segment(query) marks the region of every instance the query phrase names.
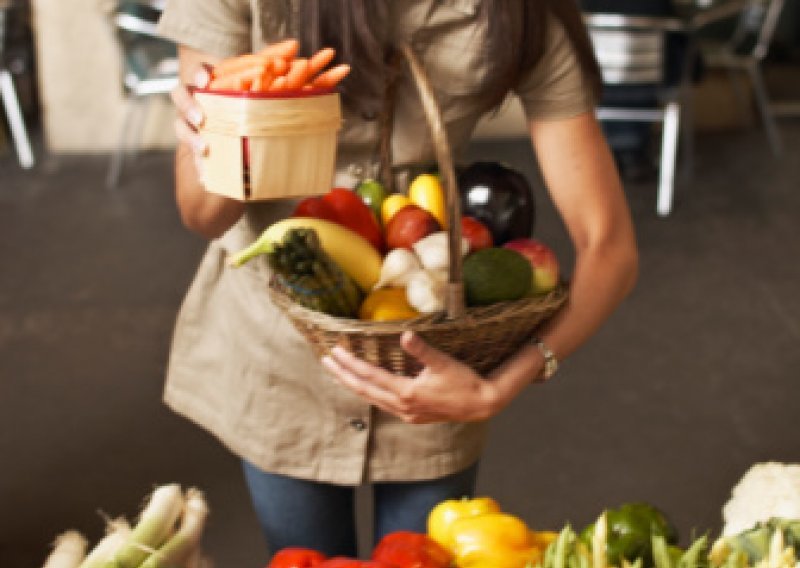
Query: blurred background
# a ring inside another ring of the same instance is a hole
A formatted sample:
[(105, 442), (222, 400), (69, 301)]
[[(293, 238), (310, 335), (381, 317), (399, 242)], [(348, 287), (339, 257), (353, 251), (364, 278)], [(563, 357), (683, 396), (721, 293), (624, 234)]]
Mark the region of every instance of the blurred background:
[[(494, 422), (478, 488), (537, 528), (585, 525), (606, 508), (637, 499), (657, 504), (677, 523), (683, 538), (721, 529), (721, 509), (732, 487), (751, 464), (764, 461), (800, 462), (795, 391), (800, 365), (800, 228), (800, 2), (718, 0), (694, 3), (586, 2), (584, 8), (609, 90), (601, 105), (634, 216), (641, 255), (641, 276), (636, 290), (594, 339), (568, 361), (551, 384), (531, 388)], [(175, 82), (174, 46), (153, 35), (161, 3), (84, 0), (0, 0), (0, 326), (0, 567), (41, 567), (56, 534), (75, 528), (94, 541), (104, 532), (102, 514), (134, 516), (154, 485), (172, 482), (204, 489), (212, 510), (203, 545), (218, 566), (253, 568), (265, 564), (266, 553), (236, 460), (206, 433), (166, 410), (160, 399), (173, 321), (205, 244), (181, 226), (172, 195), (173, 112), (166, 94)], [(534, 234), (554, 247), (564, 268), (572, 262), (568, 238), (539, 180), (534, 156), (520, 126), (519, 108), (512, 101), (478, 128), (469, 158), (502, 161), (522, 171), (532, 182), (538, 209)], [(650, 41), (644, 61), (622, 48), (632, 36)], [(358, 498), (368, 519), (367, 489)]]

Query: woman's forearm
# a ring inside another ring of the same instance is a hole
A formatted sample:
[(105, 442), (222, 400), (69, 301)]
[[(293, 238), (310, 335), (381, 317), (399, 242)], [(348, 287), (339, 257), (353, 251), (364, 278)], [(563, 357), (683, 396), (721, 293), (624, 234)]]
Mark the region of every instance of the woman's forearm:
[[(621, 239), (617, 242), (600, 242), (578, 251), (573, 276), (569, 288), (569, 301), (537, 334), (554, 353), (558, 360), (564, 359), (591, 337), (632, 289), (637, 278), (638, 264), (636, 250), (628, 240)], [(541, 374), (544, 364), (544, 357), (537, 347), (529, 345), (517, 352), (492, 374), (497, 390), (497, 407), (502, 408), (522, 390)]]
[(187, 228), (209, 239), (217, 238), (227, 231), (240, 217), (244, 210), (244, 203), (219, 195), (207, 192), (203, 186), (198, 174), (198, 170), (195, 161), (195, 155), (191, 147), (184, 143), (179, 143), (176, 150), (175, 165), (175, 176), (176, 200), (182, 221)]

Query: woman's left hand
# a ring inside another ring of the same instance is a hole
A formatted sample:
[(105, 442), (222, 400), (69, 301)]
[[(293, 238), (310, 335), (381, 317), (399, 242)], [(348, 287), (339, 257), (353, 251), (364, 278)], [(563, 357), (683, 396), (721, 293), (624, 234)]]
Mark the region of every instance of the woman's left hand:
[(405, 332), (400, 339), (404, 350), (422, 363), (425, 368), (415, 377), (396, 375), (356, 357), (345, 349), (338, 347), (333, 348), (330, 355), (323, 358), (322, 362), (333, 375), (336, 381), (352, 390), (370, 403), (408, 423), (467, 422), (487, 419), (498, 411), (498, 393), (494, 381), (483, 378), (468, 366), (432, 347), (412, 332)]

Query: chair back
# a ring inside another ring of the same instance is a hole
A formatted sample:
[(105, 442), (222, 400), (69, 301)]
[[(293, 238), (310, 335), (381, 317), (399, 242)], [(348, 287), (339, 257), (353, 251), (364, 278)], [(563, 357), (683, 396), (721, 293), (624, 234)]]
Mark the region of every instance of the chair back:
[[(157, 30), (157, 23), (161, 13), (161, 6), (153, 0), (119, 0), (111, 3), (108, 12), (115, 39), (119, 47), (123, 71), (123, 86), (130, 92), (136, 93), (146, 82), (155, 85), (158, 80), (166, 79), (165, 86), (177, 75), (177, 48), (174, 43), (159, 36)], [(166, 86), (158, 89), (166, 93), (171, 87)]]
[(735, 28), (728, 43), (728, 49), (733, 53), (743, 56), (750, 56), (760, 61), (766, 57), (786, 0), (751, 0), (744, 8), (740, 14)]
[(680, 23), (673, 19), (656, 17), (628, 16), (617, 14), (595, 14), (585, 14), (585, 21), (605, 85), (652, 85), (656, 86), (664, 84), (666, 73), (666, 35), (668, 31), (679, 28)]

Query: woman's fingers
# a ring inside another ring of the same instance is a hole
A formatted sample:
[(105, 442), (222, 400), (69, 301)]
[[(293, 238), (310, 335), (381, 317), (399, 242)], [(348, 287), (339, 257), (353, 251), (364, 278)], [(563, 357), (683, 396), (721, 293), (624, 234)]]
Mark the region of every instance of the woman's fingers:
[(401, 337), (401, 345), (406, 352), (412, 356), (429, 369), (434, 372), (440, 371), (452, 363), (453, 359), (444, 353), (426, 343), (422, 338), (410, 331), (405, 331)]
[(175, 131), (177, 139), (181, 142), (191, 147), (195, 156), (204, 156), (209, 148), (206, 142), (198, 132), (187, 124), (185, 120), (179, 117), (175, 121)]
[(386, 372), (359, 360), (343, 350), (335, 347), (329, 356), (323, 358), (322, 363), (333, 375), (336, 380), (368, 400), (373, 404), (390, 413), (399, 414), (401, 410), (398, 406), (399, 399), (397, 395), (381, 386), (381, 381), (374, 379), (381, 373)]

